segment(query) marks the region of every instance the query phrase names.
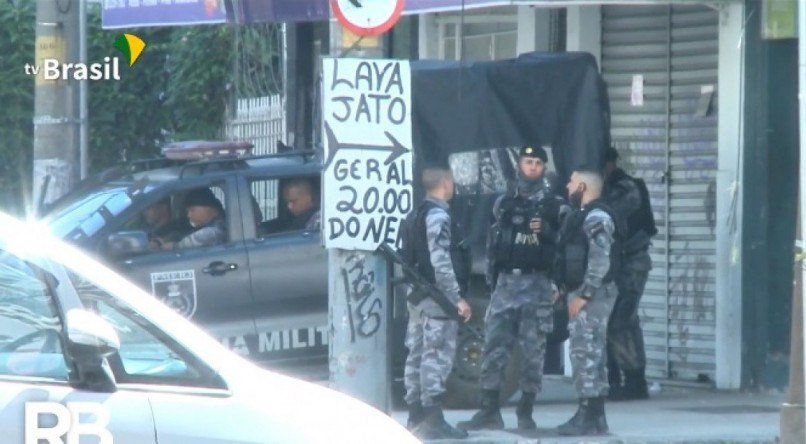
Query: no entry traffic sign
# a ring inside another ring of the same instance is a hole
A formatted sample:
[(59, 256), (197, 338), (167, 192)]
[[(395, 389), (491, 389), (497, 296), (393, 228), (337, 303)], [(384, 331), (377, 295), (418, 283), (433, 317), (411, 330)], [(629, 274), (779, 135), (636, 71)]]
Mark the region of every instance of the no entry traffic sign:
[(338, 21), (349, 30), (358, 36), (376, 36), (382, 34), (392, 28), (400, 18), (404, 7), (405, 0), (330, 0), (332, 9)]

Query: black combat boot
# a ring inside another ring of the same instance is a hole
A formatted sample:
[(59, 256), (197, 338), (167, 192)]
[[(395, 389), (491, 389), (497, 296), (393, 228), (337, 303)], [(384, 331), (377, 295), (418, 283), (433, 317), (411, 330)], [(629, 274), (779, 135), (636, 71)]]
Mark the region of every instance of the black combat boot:
[(649, 398), (647, 383), (645, 377), (645, 370), (641, 368), (642, 369), (625, 371), (625, 375), (624, 390), (623, 388), (621, 399), (626, 400), (643, 400)]
[(424, 416), (424, 411), (421, 402), (416, 402), (408, 405), (409, 416), (407, 422), (407, 430), (411, 431), (423, 420)]
[(466, 431), (453, 427), (445, 421), (442, 410), (440, 406), (423, 407), (424, 418), (418, 426), (414, 429), (413, 433), (422, 440), (441, 439), (462, 439), (468, 436)]
[(596, 434), (596, 425), (590, 421), (591, 398), (580, 398), (577, 412), (575, 414), (572, 418), (562, 425), (558, 426), (557, 431), (559, 435), (566, 436), (583, 436)]
[(517, 428), (521, 430), (535, 430), (537, 427), (535, 422), (532, 417), (534, 401), (536, 394), (524, 391), (516, 409), (517, 421)]
[(492, 429), (499, 430), (504, 428), (504, 423), (500, 411), (499, 398), (500, 394), (498, 390), (482, 390), (481, 409), (469, 420), (458, 423), (458, 427), (464, 430), (471, 430)]
[(591, 421), (595, 426), (597, 434), (606, 434), (610, 431), (606, 420), (605, 411), (605, 397), (601, 396), (596, 398), (591, 399), (589, 412)]

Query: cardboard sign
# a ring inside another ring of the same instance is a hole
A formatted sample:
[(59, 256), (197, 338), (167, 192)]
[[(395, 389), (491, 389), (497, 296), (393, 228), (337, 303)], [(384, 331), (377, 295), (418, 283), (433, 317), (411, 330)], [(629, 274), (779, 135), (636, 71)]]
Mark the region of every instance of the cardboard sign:
[(408, 61), (372, 59), (323, 59), (323, 126), (325, 161), (323, 176), (323, 236), (326, 247), (350, 250), (374, 250), (383, 242), (397, 247), (400, 241), (399, 226), (404, 217), (413, 208), (412, 175), (411, 75)]

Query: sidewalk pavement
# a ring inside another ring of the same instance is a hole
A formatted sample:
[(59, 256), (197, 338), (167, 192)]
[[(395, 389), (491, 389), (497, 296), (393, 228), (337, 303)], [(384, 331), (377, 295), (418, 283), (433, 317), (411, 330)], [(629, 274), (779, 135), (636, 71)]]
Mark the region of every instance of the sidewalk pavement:
[[(436, 442), (507, 444), (543, 443), (631, 444), (635, 443), (668, 444), (696, 443), (700, 444), (753, 443), (776, 443), (779, 435), (779, 415), (784, 394), (753, 394), (697, 388), (663, 387), (661, 392), (644, 401), (610, 402), (605, 406), (611, 435), (600, 437), (559, 437), (553, 428), (569, 419), (576, 410), (576, 399), (569, 379), (560, 377), (546, 377), (543, 391), (536, 402), (533, 416), (538, 425), (538, 431), (522, 432), (516, 430), (515, 404), (519, 393), (502, 409), (506, 429), (502, 431), (473, 431), (466, 440), (441, 440)], [(452, 424), (469, 419), (475, 411), (469, 410), (446, 410), (446, 421)], [(404, 426), (407, 416), (406, 411), (395, 411), (392, 416)]]

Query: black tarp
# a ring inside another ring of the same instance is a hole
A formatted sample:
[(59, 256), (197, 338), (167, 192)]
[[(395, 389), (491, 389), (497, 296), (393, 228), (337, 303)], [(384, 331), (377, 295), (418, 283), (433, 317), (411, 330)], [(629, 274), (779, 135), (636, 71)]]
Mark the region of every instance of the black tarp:
[(411, 62), (412, 76), (412, 118), (415, 155), (424, 162), (443, 162), (453, 153), (524, 145), (551, 146), (557, 171), (564, 178), (576, 167), (597, 168), (601, 167), (603, 148), (609, 144), (609, 105), (605, 87), (593, 56), (587, 53), (565, 53), (527, 53), (515, 59), (489, 62), (463, 62), (423, 60)]

